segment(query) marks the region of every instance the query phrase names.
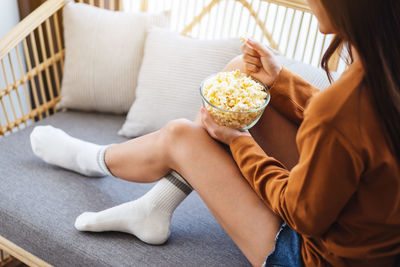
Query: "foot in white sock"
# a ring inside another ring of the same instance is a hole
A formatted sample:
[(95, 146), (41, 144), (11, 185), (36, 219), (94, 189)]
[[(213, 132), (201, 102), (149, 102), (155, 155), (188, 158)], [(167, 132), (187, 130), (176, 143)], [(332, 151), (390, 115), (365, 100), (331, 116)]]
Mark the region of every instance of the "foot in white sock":
[(36, 126), (30, 136), (31, 146), (34, 154), (50, 164), (56, 165), (66, 169), (74, 171), (87, 176), (104, 176), (110, 174), (104, 162), (104, 153), (107, 147), (108, 146), (102, 146), (87, 142), (71, 137), (62, 130), (49, 126)]
[(172, 214), (176, 208), (192, 190), (182, 177), (175, 172), (173, 172), (159, 181), (150, 191), (140, 198), (100, 212), (86, 212), (77, 217), (75, 224), (75, 228), (80, 231), (90, 231), (94, 232), (111, 231), (117, 231), (129, 233), (134, 235), (144, 242), (155, 245), (163, 244), (168, 239), (170, 232), (170, 225)]

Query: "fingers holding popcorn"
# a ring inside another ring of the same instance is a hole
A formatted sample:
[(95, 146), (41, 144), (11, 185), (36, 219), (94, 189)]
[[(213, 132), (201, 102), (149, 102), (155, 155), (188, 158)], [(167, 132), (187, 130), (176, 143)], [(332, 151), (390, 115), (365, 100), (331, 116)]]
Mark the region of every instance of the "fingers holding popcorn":
[(247, 43), (246, 43), (249, 48), (250, 49), (254, 50), (260, 57), (274, 57), (273, 53), (267, 47), (260, 43), (251, 39), (248, 39)]
[(250, 44), (246, 43), (242, 45), (241, 49), (243, 53), (244, 54), (245, 54), (255, 57), (260, 58), (260, 54), (253, 48), (252, 48)]
[(245, 63), (254, 65), (258, 67), (262, 67), (263, 66), (259, 57), (254, 57), (247, 54), (243, 54), (243, 60)]
[(247, 74), (256, 73), (263, 67), (259, 53), (254, 49), (247, 43), (242, 46), (242, 50), (243, 54), (242, 58), (245, 64)]
[(259, 72), (260, 68), (258, 66), (251, 64), (246, 63), (245, 65), (246, 71), (247, 73), (252, 74), (250, 73), (255, 73)]
[(245, 72), (270, 87), (274, 82), (282, 69), (282, 66), (273, 53), (270, 49), (258, 42), (248, 38), (245, 44), (242, 45), (242, 53), (243, 51), (242, 59), (245, 66)]

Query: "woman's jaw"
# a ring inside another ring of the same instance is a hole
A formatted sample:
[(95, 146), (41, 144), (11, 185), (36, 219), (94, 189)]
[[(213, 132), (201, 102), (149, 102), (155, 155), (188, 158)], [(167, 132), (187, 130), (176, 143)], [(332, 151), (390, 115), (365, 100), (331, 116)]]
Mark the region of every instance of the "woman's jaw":
[(330, 19), (328, 13), (325, 9), (321, 1), (322, 0), (307, 0), (308, 3), (313, 13), (316, 17), (318, 19), (320, 32), (324, 34), (332, 34), (336, 33), (336, 32)]

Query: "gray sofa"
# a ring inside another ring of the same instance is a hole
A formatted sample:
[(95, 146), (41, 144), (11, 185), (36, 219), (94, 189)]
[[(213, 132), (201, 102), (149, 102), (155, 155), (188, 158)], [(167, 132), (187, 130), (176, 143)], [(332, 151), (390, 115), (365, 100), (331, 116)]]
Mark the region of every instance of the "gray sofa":
[[(131, 235), (116, 232), (96, 233), (85, 233), (77, 231), (74, 227), (74, 219), (83, 211), (99, 211), (138, 198), (151, 188), (153, 184), (136, 184), (110, 177), (98, 178), (88, 178), (72, 172), (48, 165), (35, 156), (31, 151), (29, 137), (33, 127), (28, 128), (0, 140), (0, 235), (49, 263), (56, 266), (246, 266), (250, 264), (212, 216), (198, 195), (194, 192), (178, 207), (172, 219), (171, 236), (166, 244), (159, 246), (147, 245)], [(68, 111), (57, 113), (35, 125), (51, 124), (64, 130), (73, 136), (101, 144), (107, 144), (126, 140), (116, 134), (126, 117), (120, 116)]]
[[(153, 184), (136, 184), (109, 177), (99, 178), (88, 178), (72, 172), (48, 165), (33, 155), (30, 147), (29, 136), (33, 127), (28, 128), (0, 140), (0, 235), (49, 263), (58, 266), (246, 266), (250, 264), (237, 247), (212, 216), (198, 195), (194, 192), (177, 208), (172, 219), (171, 236), (166, 244), (159, 246), (150, 246), (130, 235), (116, 232), (98, 233), (81, 233), (74, 229), (74, 219), (84, 211), (99, 211), (140, 197), (151, 188)], [(100, 144), (108, 144), (127, 140), (117, 134), (126, 116), (120, 116), (69, 111), (58, 113), (34, 125), (45, 125), (49, 124), (62, 129), (73, 136)], [(329, 84), (325, 74), (322, 70), (280, 56), (279, 60), (289, 69), (301, 76), (318, 88), (326, 88)], [(335, 79), (337, 74), (333, 73)]]

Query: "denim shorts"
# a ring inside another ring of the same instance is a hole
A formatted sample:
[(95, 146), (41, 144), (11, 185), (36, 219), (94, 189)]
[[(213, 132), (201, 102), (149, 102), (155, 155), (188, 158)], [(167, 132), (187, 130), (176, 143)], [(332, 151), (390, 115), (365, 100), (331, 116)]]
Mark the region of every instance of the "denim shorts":
[(263, 265), (263, 267), (302, 267), (301, 246), (301, 236), (296, 232), (289, 227), (284, 223), (281, 227), (276, 236), (274, 250), (267, 256), (266, 260)]

